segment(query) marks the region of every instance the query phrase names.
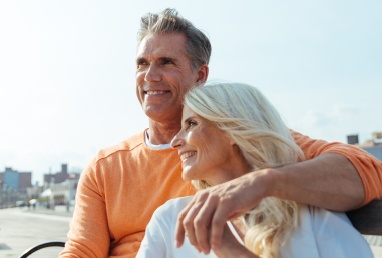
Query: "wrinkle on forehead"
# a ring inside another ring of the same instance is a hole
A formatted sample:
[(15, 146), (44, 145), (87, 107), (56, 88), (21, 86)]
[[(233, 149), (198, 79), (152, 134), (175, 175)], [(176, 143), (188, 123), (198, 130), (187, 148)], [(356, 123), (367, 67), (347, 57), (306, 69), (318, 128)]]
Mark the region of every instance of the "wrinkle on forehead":
[[(186, 50), (186, 39), (185, 35), (178, 33), (165, 33), (163, 34), (149, 34), (143, 38), (137, 48), (137, 58), (142, 58), (144, 54), (148, 56), (145, 58), (150, 58), (156, 59), (160, 58), (167, 57), (175, 58), (180, 55), (184, 55), (188, 57)], [(175, 41), (178, 44), (174, 44)]]

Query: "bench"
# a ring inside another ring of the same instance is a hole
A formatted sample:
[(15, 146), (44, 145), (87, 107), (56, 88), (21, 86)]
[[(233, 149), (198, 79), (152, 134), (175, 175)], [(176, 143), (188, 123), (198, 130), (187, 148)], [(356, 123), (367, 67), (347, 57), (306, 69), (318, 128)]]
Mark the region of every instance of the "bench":
[(30, 256), (32, 254), (36, 252), (41, 249), (49, 247), (63, 247), (65, 246), (65, 242), (61, 241), (47, 241), (49, 242), (44, 242), (36, 245), (28, 249), (22, 253), (19, 257), (20, 258), (26, 258)]
[(374, 200), (365, 206), (355, 210), (350, 211), (346, 213), (353, 225), (361, 234), (366, 235), (377, 235), (382, 236), (382, 199), (378, 200)]

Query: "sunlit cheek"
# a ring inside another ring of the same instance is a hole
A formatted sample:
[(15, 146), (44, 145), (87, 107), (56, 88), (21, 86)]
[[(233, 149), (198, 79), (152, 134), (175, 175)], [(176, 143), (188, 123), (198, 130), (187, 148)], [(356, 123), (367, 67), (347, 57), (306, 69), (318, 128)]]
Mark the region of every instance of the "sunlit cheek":
[(193, 131), (189, 131), (185, 130), (184, 134), (182, 135), (184, 140), (186, 144), (193, 146), (195, 146), (195, 144), (197, 141), (198, 136)]
[(142, 82), (144, 80), (145, 74), (145, 73), (141, 71), (137, 71), (139, 72), (136, 72), (136, 80), (137, 84), (138, 82)]
[(202, 134), (200, 137), (200, 149), (198, 152), (198, 158), (201, 160), (213, 162), (212, 161), (211, 159), (214, 157), (214, 152), (216, 151), (215, 146), (211, 145), (211, 141), (212, 137), (216, 137), (213, 135)]

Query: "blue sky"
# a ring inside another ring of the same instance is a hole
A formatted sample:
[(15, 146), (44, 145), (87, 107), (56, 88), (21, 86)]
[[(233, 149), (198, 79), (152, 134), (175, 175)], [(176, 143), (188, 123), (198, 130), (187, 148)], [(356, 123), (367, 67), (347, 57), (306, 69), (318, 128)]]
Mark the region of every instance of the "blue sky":
[(147, 12), (157, 12), (166, 7), (173, 7), (205, 32), (212, 42), (213, 50), (210, 66), (210, 80), (238, 81), (255, 85), (263, 91), (279, 110), (289, 127), (314, 138), (345, 142), (348, 134), (359, 134), (361, 142), (367, 140), (373, 131), (382, 131), (381, 111), (382, 107), (382, 2), (378, 0), (370, 1), (211, 1), (196, 0), (192, 1), (76, 1), (72, 0), (18, 1), (2, 0), (0, 7), (0, 171), (9, 166), (20, 171), (33, 171), (33, 181), (42, 181), (42, 173), (59, 171), (61, 163), (68, 163), (70, 170), (82, 170), (101, 147), (113, 145), (148, 126), (147, 121), (135, 97), (135, 59), (136, 37), (140, 17)]

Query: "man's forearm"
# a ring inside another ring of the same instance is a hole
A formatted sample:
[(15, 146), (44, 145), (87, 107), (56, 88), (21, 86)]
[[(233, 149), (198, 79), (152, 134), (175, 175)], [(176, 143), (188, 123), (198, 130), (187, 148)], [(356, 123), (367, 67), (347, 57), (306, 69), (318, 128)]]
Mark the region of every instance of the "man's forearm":
[[(277, 168), (264, 169), (251, 172), (227, 182), (197, 192), (191, 201), (178, 217), (176, 239), (183, 243), (186, 230), (188, 234), (188, 238), (193, 240), (196, 245), (206, 252), (212, 247), (216, 250), (222, 247), (223, 230), (227, 220), (232, 220), (242, 215), (250, 209), (256, 208), (263, 198), (271, 196), (290, 200), (336, 211), (346, 211), (360, 206), (365, 198), (365, 194), (363, 184), (355, 167), (345, 156), (335, 153), (327, 153), (303, 162), (295, 163)], [(205, 241), (205, 234), (197, 234), (211, 228), (210, 241)]]
[(313, 159), (270, 170), (271, 187), (269, 195), (285, 199), (293, 200), (298, 202), (316, 206), (327, 209), (337, 211), (345, 211), (353, 209), (361, 205), (365, 197), (364, 187), (357, 171), (350, 161), (341, 154), (331, 153), (327, 153)]

